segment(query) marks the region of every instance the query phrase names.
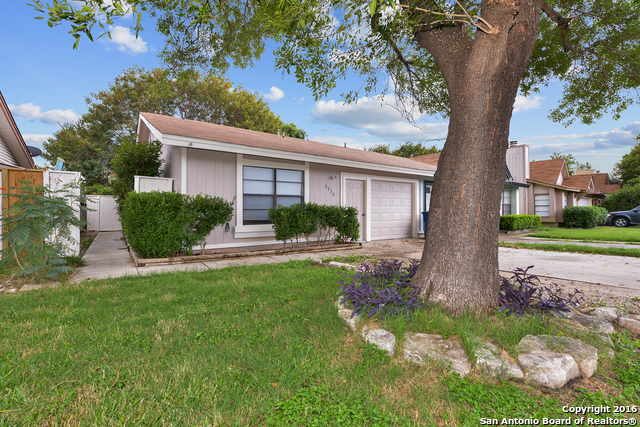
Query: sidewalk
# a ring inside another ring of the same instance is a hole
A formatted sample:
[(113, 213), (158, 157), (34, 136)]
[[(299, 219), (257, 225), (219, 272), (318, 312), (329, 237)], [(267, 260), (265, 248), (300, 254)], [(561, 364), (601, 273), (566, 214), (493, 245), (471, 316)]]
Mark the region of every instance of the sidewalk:
[[(233, 265), (258, 265), (284, 262), (294, 259), (310, 259), (319, 260), (326, 257), (354, 254), (405, 259), (421, 259), (424, 243), (424, 239), (400, 239), (363, 243), (362, 249), (279, 255), (246, 257), (205, 262), (136, 268), (132, 261), (120, 232), (101, 232), (96, 237), (83, 259), (86, 263), (71, 277), (70, 282), (75, 283), (88, 279), (95, 279), (128, 275), (141, 275), (157, 272), (201, 270), (227, 267)], [(501, 271), (509, 271), (534, 265), (530, 272), (540, 276), (597, 284), (625, 289), (640, 294), (640, 258), (553, 252), (523, 249), (499, 248), (499, 263)], [(541, 242), (517, 236), (508, 241)], [(618, 244), (599, 244), (613, 246)], [(635, 245), (622, 245), (634, 247), (639, 248)], [(502, 234), (500, 240), (506, 240)]]

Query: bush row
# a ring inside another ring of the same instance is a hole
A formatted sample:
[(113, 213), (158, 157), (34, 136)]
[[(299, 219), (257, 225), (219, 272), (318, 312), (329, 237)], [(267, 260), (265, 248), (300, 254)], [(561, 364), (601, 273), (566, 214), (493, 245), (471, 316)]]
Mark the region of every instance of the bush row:
[(540, 228), (541, 224), (541, 217), (536, 215), (504, 215), (500, 217), (500, 230), (512, 230), (535, 229)]
[(274, 229), (276, 240), (283, 241), (285, 246), (287, 241), (291, 241), (293, 246), (293, 238), (297, 244), (303, 235), (310, 246), (310, 236), (318, 232), (318, 242), (325, 244), (329, 241), (340, 243), (353, 242), (359, 239), (359, 229), (358, 212), (356, 208), (327, 205), (320, 205), (313, 203), (306, 203), (302, 205), (296, 204), (286, 207), (280, 206), (270, 209), (268, 219)]
[(607, 219), (608, 213), (605, 208), (592, 206), (572, 206), (563, 208), (563, 221), (566, 228), (592, 228), (600, 225), (604, 225)]
[(229, 202), (221, 198), (201, 194), (194, 196), (179, 193), (154, 191), (142, 193), (129, 193), (124, 201), (120, 214), (123, 231), (131, 247), (143, 258), (159, 258), (191, 253), (193, 247), (199, 244), (203, 250), (206, 238), (215, 227), (231, 221), (233, 214), (233, 201)]

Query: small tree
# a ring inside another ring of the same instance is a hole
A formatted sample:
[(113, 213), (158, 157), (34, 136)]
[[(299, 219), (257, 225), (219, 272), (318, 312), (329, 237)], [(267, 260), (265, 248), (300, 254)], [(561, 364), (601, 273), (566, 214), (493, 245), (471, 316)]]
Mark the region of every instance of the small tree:
[(203, 255), (207, 237), (215, 227), (222, 225), (231, 221), (234, 212), (233, 205), (235, 201), (235, 197), (230, 203), (219, 197), (215, 197), (205, 194), (197, 194), (190, 202), (194, 217), (192, 231), (195, 241), (201, 245), (201, 253)]
[[(614, 165), (614, 175), (620, 178), (623, 182), (623, 186), (632, 186), (637, 183), (640, 176), (640, 143), (633, 146), (629, 153), (625, 154), (619, 162)], [(640, 134), (635, 138), (640, 141)]]
[(113, 183), (113, 191), (117, 196), (121, 203), (128, 193), (134, 190), (134, 175), (156, 177), (160, 175), (162, 161), (160, 157), (162, 145), (159, 141), (136, 141), (131, 138), (127, 138), (118, 148), (112, 163), (113, 170), (116, 175), (116, 179)]
[(66, 264), (67, 243), (75, 243), (72, 233), (72, 227), (81, 227), (86, 223), (79, 218), (78, 211), (71, 206), (79, 205), (80, 197), (71, 192), (72, 184), (65, 185), (62, 189), (54, 191), (42, 186), (36, 186), (27, 181), (21, 181), (22, 187), (9, 187), (9, 192), (4, 194), (15, 201), (9, 208), (6, 215), (2, 215), (3, 232), (2, 239), (8, 246), (2, 250), (2, 265), (14, 262), (20, 269), (19, 276), (54, 277), (74, 270)]

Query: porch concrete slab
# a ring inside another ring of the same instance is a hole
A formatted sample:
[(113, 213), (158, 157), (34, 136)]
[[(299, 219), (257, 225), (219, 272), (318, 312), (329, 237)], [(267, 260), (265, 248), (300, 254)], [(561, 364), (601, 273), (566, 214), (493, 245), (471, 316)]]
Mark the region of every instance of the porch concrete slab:
[(183, 264), (165, 265), (153, 266), (137, 267), (138, 274), (141, 275), (156, 273), (160, 273), (176, 271), (204, 271), (210, 269), (205, 264), (200, 262), (198, 263), (189, 263)]
[(500, 270), (511, 271), (517, 268), (525, 268), (531, 265), (535, 266), (528, 272), (541, 276), (592, 283), (638, 290), (640, 292), (640, 262), (638, 258), (601, 255), (553, 252), (524, 249), (499, 248), (499, 260)]

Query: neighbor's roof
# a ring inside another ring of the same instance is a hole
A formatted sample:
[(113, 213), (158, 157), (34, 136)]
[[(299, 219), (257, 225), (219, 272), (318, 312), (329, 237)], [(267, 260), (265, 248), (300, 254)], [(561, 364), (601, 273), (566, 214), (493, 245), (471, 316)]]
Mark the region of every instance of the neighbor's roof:
[(14, 167), (18, 166), (24, 168), (30, 169), (35, 168), (35, 163), (16, 124), (14, 119), (4, 98), (0, 91), (0, 137), (13, 157), (17, 165), (7, 165)]
[(439, 160), (440, 154), (440, 152), (437, 153), (412, 157), (413, 160), (417, 160), (418, 161), (436, 166), (437, 166)]
[(566, 161), (562, 158), (558, 159), (555, 159), (539, 161), (534, 161), (530, 162), (530, 179), (539, 182), (557, 185), (557, 181), (562, 171), (563, 166)]
[(594, 186), (595, 186), (597, 190), (605, 186), (609, 185), (608, 177), (608, 173), (598, 173), (591, 175), (594, 181)]
[(299, 139), (215, 124), (184, 119), (151, 113), (142, 112), (141, 115), (156, 129), (163, 134), (195, 138), (212, 141), (228, 143), (295, 153), (320, 156), (359, 162), (412, 169), (423, 171), (435, 171), (435, 166), (411, 159), (390, 155), (356, 149), (337, 146), (313, 141), (307, 141)]
[(596, 187), (597, 190), (601, 193), (605, 194), (609, 194), (614, 192), (618, 190), (620, 190), (621, 186), (620, 184), (611, 184), (609, 185), (605, 185), (600, 187)]
[(562, 185), (565, 186), (582, 190), (588, 190), (590, 182), (591, 182), (593, 175), (577, 175), (573, 174), (570, 178), (564, 179)]

